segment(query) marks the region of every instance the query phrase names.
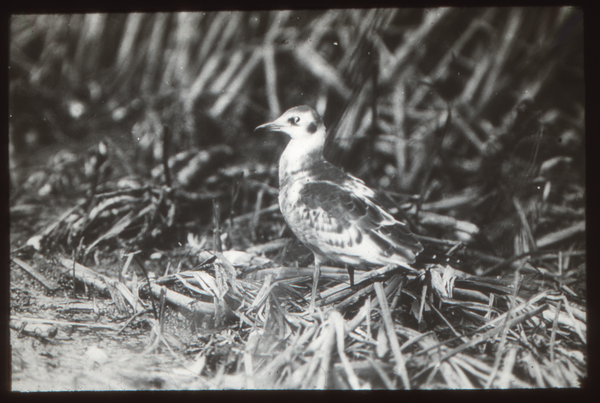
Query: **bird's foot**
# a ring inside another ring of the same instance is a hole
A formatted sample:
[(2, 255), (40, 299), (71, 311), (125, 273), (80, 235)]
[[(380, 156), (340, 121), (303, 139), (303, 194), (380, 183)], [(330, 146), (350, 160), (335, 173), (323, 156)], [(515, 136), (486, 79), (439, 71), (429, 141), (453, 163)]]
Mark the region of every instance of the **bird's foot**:
[(350, 286), (353, 288), (355, 284), (354, 281), (354, 267), (350, 266), (346, 266), (346, 268), (348, 272), (350, 282)]

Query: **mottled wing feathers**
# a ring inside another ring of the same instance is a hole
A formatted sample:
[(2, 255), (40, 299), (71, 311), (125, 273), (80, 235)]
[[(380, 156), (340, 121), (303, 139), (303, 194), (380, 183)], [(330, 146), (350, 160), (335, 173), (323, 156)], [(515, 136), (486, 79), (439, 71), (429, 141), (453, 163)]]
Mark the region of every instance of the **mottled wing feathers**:
[[(346, 222), (359, 219), (369, 214), (377, 213), (375, 210), (369, 209), (365, 202), (355, 196), (350, 192), (343, 190), (339, 186), (326, 182), (309, 182), (303, 186), (300, 192), (300, 202), (314, 210), (321, 208), (326, 212), (338, 220)], [(382, 217), (372, 217), (376, 219)]]
[(327, 182), (333, 184), (350, 191), (357, 195), (362, 196), (374, 203), (378, 204), (375, 193), (365, 185), (363, 181), (346, 173), (337, 167), (324, 160), (312, 166), (310, 172), (311, 180), (317, 182)]
[(364, 239), (370, 240), (377, 250), (368, 250), (369, 256), (364, 256), (365, 262), (372, 262), (377, 261), (376, 255), (380, 255), (386, 258), (396, 256), (409, 263), (413, 262), (416, 256), (423, 248), (419, 242), (406, 227), (404, 223), (397, 221), (376, 202), (375, 194), (359, 180), (335, 168), (325, 177), (321, 172), (317, 172), (309, 182), (302, 185), (297, 205), (309, 209), (306, 219), (310, 221), (309, 226), (320, 232), (320, 240), (327, 242), (329, 238), (336, 239), (336, 234), (345, 234), (344, 239), (350, 239), (349, 247), (361, 244)]

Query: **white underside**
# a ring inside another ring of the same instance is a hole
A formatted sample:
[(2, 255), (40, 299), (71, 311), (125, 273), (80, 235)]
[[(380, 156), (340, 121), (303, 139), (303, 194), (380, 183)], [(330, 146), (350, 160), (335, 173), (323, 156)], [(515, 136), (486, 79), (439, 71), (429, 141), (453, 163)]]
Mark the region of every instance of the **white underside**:
[[(328, 215), (322, 208), (315, 211), (316, 217), (311, 220), (309, 216), (311, 212), (306, 208), (299, 207), (285, 202), (299, 200), (301, 190), (303, 185), (311, 181), (307, 176), (303, 176), (301, 180), (297, 180), (281, 192), (279, 196), (280, 207), (286, 221), (296, 236), (315, 253), (320, 255), (321, 260), (337, 261), (354, 266), (371, 266), (407, 263), (406, 258), (401, 255), (386, 256), (378, 245), (369, 238), (369, 234), (363, 233), (359, 236), (360, 227), (351, 226), (340, 233), (336, 233), (337, 224), (336, 219)], [(397, 222), (382, 210), (388, 224)], [(360, 236), (361, 242), (356, 242)]]

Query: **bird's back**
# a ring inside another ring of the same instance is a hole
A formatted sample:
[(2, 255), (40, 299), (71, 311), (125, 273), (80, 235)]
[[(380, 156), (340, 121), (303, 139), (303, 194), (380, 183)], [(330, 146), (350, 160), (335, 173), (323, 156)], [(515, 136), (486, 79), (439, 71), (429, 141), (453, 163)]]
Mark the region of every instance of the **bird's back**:
[(412, 263), (423, 247), (403, 223), (396, 220), (379, 203), (373, 191), (360, 180), (346, 173), (320, 157), (300, 170), (280, 171), (280, 207), (286, 221), (297, 237), (323, 260), (346, 264), (365, 269), (375, 265)]

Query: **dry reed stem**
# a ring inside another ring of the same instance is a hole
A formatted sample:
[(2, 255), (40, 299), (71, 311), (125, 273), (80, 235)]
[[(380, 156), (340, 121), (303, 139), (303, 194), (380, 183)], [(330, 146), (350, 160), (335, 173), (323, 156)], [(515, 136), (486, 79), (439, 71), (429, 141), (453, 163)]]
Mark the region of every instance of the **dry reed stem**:
[(403, 382), (406, 389), (411, 389), (411, 386), (406, 368), (406, 366), (395, 332), (394, 323), (389, 310), (389, 307), (383, 286), (379, 282), (375, 282), (374, 286), (381, 309), (383, 318), (387, 333), (388, 339), (391, 345), (394, 356), (396, 361), (395, 372), (399, 375)]

